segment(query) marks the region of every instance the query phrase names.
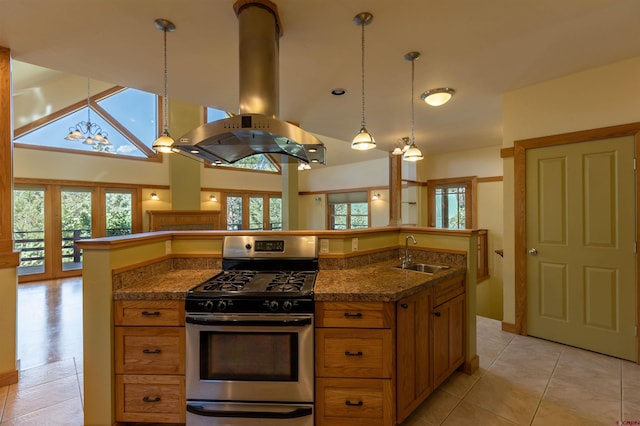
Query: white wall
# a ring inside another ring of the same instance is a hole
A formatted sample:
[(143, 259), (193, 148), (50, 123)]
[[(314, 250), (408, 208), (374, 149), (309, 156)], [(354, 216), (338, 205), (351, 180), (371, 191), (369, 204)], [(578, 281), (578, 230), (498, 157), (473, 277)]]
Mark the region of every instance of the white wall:
[[(629, 123), (640, 121), (640, 56), (626, 60), (588, 70), (527, 87), (507, 93), (504, 97), (503, 120), (503, 147), (512, 147), (517, 140)], [(504, 179), (504, 220), (505, 224), (504, 243), (504, 322), (515, 324), (514, 232), (513, 158), (507, 158), (503, 161)]]

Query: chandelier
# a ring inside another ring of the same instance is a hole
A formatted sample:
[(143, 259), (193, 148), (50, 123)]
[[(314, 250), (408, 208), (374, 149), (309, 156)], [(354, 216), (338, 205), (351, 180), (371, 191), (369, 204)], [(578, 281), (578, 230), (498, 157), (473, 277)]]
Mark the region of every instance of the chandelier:
[(88, 145), (103, 145), (101, 146), (111, 145), (111, 143), (108, 139), (108, 134), (102, 130), (98, 124), (91, 121), (90, 90), (90, 80), (88, 77), (87, 82), (87, 115), (88, 113), (87, 121), (81, 121), (74, 126), (69, 128), (69, 132), (64, 139), (72, 141), (82, 141), (83, 144)]

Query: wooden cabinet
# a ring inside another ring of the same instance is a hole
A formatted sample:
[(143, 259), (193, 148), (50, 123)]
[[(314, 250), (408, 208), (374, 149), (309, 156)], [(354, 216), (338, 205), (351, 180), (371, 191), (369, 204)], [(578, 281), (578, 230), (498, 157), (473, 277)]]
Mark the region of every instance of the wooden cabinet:
[(184, 303), (177, 301), (115, 301), (114, 319), (116, 388), (116, 421), (124, 422), (180, 423), (185, 421), (185, 406), (184, 360), (185, 352)]
[(316, 302), (316, 426), (323, 426), (391, 426), (401, 423), (429, 396), (436, 387), (464, 362), (464, 311), (464, 276), (458, 276), (395, 302)]
[(395, 408), (393, 388), (393, 380), (395, 373), (395, 358), (393, 330), (394, 322), (394, 305), (390, 303), (374, 302), (351, 303), (339, 302), (316, 302), (316, 425), (345, 425), (380, 426), (394, 424)]
[(396, 346), (397, 358), (397, 375), (396, 379), (397, 405), (397, 422), (401, 424), (433, 390), (433, 383), (431, 370), (432, 360), (432, 337), (431, 332), (432, 322), (431, 317), (433, 302), (432, 289), (430, 288), (396, 302), (397, 303)]
[(463, 283), (450, 282), (446, 292), (442, 292), (440, 298), (436, 297), (436, 303), (441, 302), (433, 307), (433, 328), (434, 344), (433, 365), (434, 387), (439, 385), (465, 361), (465, 332), (464, 328), (465, 320), (465, 299)]

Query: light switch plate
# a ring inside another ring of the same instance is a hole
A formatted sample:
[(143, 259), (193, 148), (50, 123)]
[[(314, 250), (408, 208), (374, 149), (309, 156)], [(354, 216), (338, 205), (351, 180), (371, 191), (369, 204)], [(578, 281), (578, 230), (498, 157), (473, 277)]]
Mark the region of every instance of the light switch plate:
[(329, 240), (327, 239), (320, 239), (320, 252), (323, 253), (328, 253), (329, 251)]
[(165, 254), (171, 254), (172, 249), (171, 242), (170, 240), (166, 241), (165, 242)]
[(352, 238), (352, 251), (358, 251), (358, 239), (359, 238), (356, 237)]

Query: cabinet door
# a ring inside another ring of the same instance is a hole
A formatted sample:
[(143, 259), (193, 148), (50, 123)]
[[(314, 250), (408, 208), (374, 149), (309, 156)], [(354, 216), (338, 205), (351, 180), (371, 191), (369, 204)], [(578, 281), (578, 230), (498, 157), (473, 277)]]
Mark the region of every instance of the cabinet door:
[(438, 306), (433, 309), (434, 317), (434, 385), (437, 386), (443, 381), (458, 367), (464, 362), (464, 301), (464, 295), (459, 295), (453, 299)]
[(432, 293), (431, 289), (426, 289), (419, 293), (400, 300), (397, 304), (397, 379), (396, 383), (397, 393), (397, 420), (400, 424), (432, 391), (431, 360), (432, 337), (431, 333)]

